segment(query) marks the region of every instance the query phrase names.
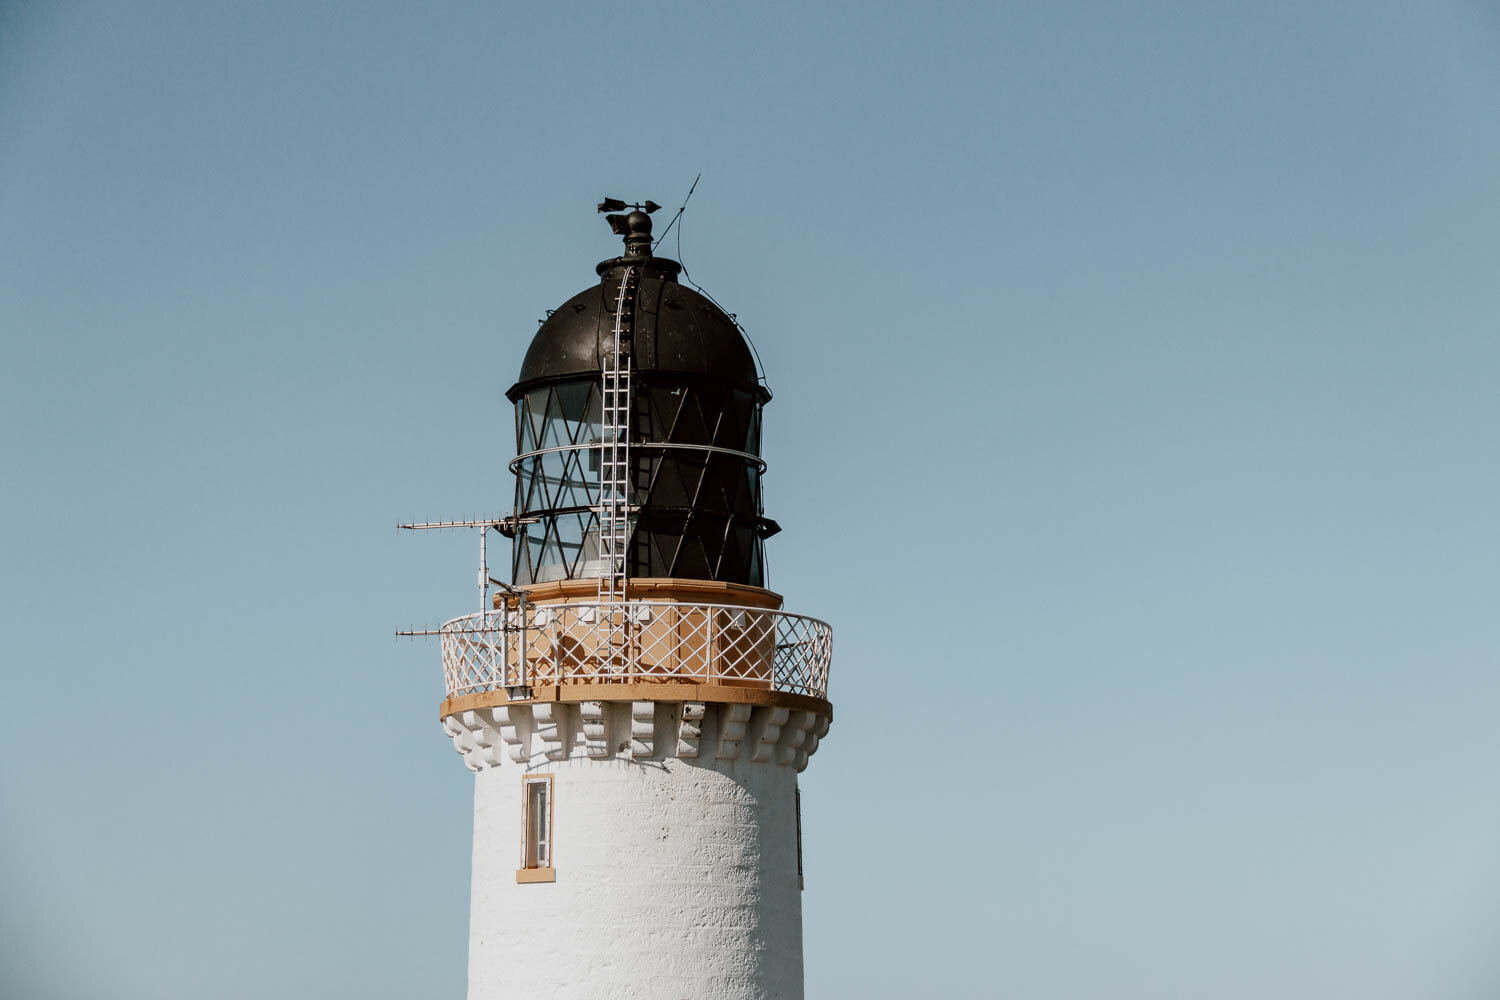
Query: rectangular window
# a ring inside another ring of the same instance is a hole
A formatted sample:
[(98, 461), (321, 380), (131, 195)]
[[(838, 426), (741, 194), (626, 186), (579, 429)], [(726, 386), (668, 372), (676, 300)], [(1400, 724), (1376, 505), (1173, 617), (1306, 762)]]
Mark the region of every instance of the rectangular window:
[(532, 775), (523, 778), (523, 817), (522, 867), (517, 881), (535, 881), (546, 880), (534, 876), (522, 878), (523, 873), (551, 872), (553, 865), (553, 775)]

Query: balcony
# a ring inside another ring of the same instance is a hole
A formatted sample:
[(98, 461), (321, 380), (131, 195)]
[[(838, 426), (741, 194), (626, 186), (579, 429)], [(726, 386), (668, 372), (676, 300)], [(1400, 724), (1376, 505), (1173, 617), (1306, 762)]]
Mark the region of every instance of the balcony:
[(612, 604), (599, 602), (527, 603), (454, 618), (439, 629), (447, 697), (534, 686), (660, 683), (692, 683), (790, 693), (826, 700), (832, 653), (832, 629), (824, 621), (771, 609), (724, 604), (633, 600)]

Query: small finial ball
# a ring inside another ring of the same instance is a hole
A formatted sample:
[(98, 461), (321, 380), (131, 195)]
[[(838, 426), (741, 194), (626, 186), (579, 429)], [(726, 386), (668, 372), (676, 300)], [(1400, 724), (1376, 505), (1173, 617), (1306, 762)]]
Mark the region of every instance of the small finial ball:
[(638, 209), (633, 211), (626, 217), (627, 237), (636, 236), (650, 236), (652, 232), (652, 221), (649, 215)]

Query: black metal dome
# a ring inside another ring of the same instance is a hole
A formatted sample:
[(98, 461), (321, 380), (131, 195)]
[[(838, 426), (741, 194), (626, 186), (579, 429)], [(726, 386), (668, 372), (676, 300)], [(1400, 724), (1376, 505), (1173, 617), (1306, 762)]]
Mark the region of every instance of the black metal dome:
[(761, 411), (771, 395), (760, 382), (753, 353), (731, 318), (706, 297), (676, 283), (680, 264), (651, 256), (651, 219), (639, 209), (628, 216), (610, 216), (611, 227), (625, 238), (625, 255), (597, 265), (601, 282), (570, 299), (546, 319), (532, 341), (517, 382), (506, 394), (516, 406), (515, 511), (526, 526), (514, 535), (513, 579), (519, 584), (583, 578), (670, 577), (765, 585), (764, 540), (780, 529), (762, 508)]
[(532, 387), (602, 370), (605, 352), (610, 349), (619, 284), (627, 266), (636, 268), (638, 275), (632, 322), (635, 370), (649, 378), (653, 372), (704, 378), (753, 390), (765, 400), (770, 394), (760, 385), (754, 356), (732, 320), (706, 297), (676, 281), (681, 265), (665, 258), (630, 256), (604, 261), (596, 267), (603, 280), (566, 301), (541, 324), (527, 351), (516, 383), (506, 392), (512, 403)]

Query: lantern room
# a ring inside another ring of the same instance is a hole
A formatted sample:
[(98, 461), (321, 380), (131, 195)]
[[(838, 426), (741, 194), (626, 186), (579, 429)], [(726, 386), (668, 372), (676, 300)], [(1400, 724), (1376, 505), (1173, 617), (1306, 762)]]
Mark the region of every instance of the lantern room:
[[(636, 211), (611, 219), (626, 242), (626, 254), (597, 265), (598, 283), (567, 300), (543, 321), (524, 358), (518, 381), (506, 392), (515, 407), (516, 433), (513, 581), (518, 585), (604, 577), (613, 571), (629, 578), (666, 577), (765, 586), (764, 540), (779, 529), (762, 508), (761, 417), (770, 393), (759, 376), (755, 356), (732, 318), (702, 294), (678, 282), (679, 263), (651, 255), (651, 217)], [(626, 526), (613, 547), (600, 515), (610, 504), (609, 462), (618, 462), (617, 498)], [(605, 366), (628, 356), (630, 388), (612, 414)]]

